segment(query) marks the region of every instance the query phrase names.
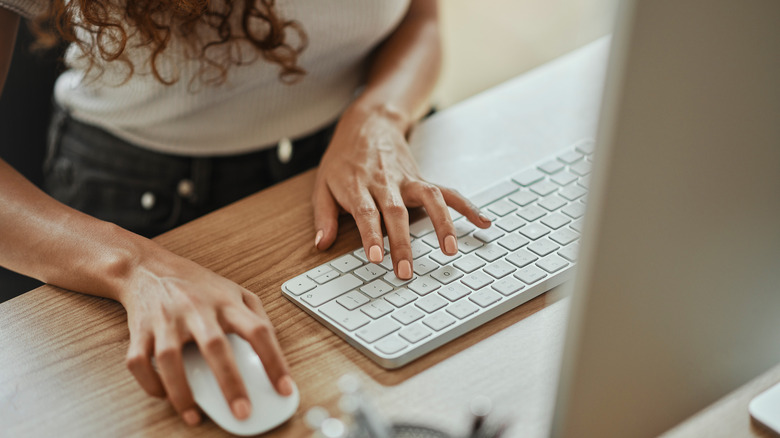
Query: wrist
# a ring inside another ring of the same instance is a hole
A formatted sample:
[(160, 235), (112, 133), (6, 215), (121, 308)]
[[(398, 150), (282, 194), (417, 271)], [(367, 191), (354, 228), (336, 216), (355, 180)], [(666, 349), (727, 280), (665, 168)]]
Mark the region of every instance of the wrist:
[(366, 119), (373, 117), (379, 117), (397, 128), (401, 132), (406, 135), (410, 129), (413, 122), (411, 115), (398, 106), (388, 102), (373, 98), (365, 93), (357, 99), (353, 103), (343, 115), (347, 117), (356, 116)]

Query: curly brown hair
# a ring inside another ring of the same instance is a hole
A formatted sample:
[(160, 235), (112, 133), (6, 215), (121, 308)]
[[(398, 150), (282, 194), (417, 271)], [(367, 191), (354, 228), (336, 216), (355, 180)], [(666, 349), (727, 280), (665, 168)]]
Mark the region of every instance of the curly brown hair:
[[(132, 75), (139, 60), (133, 61), (128, 55), (128, 50), (147, 49), (146, 59), (155, 78), (163, 84), (170, 85), (180, 80), (177, 76), (163, 77), (159, 64), (161, 54), (170, 46), (174, 38), (180, 38), (200, 62), (200, 70), (196, 76), (206, 83), (217, 85), (225, 81), (230, 66), (250, 63), (241, 54), (239, 45), (248, 42), (265, 60), (280, 66), (279, 79), (286, 83), (296, 82), (307, 72), (298, 65), (298, 58), (307, 45), (306, 35), (298, 21), (282, 19), (275, 9), (275, 0), (72, 0), (52, 0), (50, 6), (30, 23), (36, 38), (36, 48), (51, 48), (63, 41), (77, 45), (87, 62), (87, 71), (103, 72), (100, 62), (123, 61), (129, 68), (128, 80)], [(287, 42), (287, 29), (297, 33), (297, 45)]]

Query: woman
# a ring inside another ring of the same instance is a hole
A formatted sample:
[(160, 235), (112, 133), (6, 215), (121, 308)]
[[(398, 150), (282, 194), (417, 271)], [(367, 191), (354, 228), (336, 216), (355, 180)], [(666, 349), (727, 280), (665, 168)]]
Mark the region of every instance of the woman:
[(126, 364), (145, 391), (154, 396), (166, 397), (188, 425), (199, 424), (200, 416), (184, 377), (181, 354), (183, 343), (196, 341), (213, 371), (236, 418), (246, 418), (252, 410), (224, 334), (233, 331), (253, 344), (279, 394), (290, 394), (292, 381), (272, 327), (257, 296), (238, 285), (168, 251), (141, 235), (151, 236), (305, 169), (321, 160), (313, 195), (315, 247), (324, 251), (335, 241), (340, 210), (354, 216), (368, 257), (374, 264), (383, 261), (382, 222), (387, 229), (395, 274), (407, 280), (413, 275), (407, 207), (423, 206), (431, 217), (443, 252), (454, 255), (458, 247), (448, 205), (482, 228), (490, 225), (488, 219), (458, 193), (423, 181), (411, 156), (405, 135), (425, 111), (441, 65), (436, 0), (322, 0), (306, 2), (177, 0), (172, 2), (65, 0), (0, 0), (0, 87), (5, 79), (20, 15), (32, 18), (41, 44), (53, 44), (59, 37), (70, 44), (65, 58), (69, 69), (60, 77), (55, 88), (56, 108), (45, 167), (48, 197), (0, 160), (0, 265), (67, 289), (118, 300), (127, 311), (131, 339)]

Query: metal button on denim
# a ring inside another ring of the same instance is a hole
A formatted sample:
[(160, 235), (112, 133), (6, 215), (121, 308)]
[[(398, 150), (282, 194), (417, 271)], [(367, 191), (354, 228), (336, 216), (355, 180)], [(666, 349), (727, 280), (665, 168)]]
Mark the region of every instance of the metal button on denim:
[(141, 197), (141, 206), (146, 210), (151, 210), (154, 206), (156, 202), (156, 198), (154, 194), (151, 192), (145, 192)]
[(277, 150), (277, 154), (278, 158), (281, 163), (287, 163), (291, 160), (293, 152), (293, 146), (291, 140), (286, 137), (280, 140), (278, 144)]
[(192, 198), (195, 189), (193, 181), (189, 179), (182, 179), (178, 184), (177, 188), (177, 192), (181, 197), (186, 198)]

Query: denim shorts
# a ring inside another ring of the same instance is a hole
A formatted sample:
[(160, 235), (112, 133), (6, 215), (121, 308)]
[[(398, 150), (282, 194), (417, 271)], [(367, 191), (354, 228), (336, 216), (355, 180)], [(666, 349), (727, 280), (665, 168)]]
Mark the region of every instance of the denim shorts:
[(133, 145), (97, 127), (86, 124), (72, 118), (67, 111), (55, 105), (51, 122), (44, 169), (44, 188), (52, 197), (69, 206), (100, 219), (111, 222), (143, 236), (152, 237), (318, 165), (334, 131), (335, 123), (311, 135), (292, 141), (291, 152), (288, 144), (241, 155), (203, 157), (178, 156), (156, 152)]

